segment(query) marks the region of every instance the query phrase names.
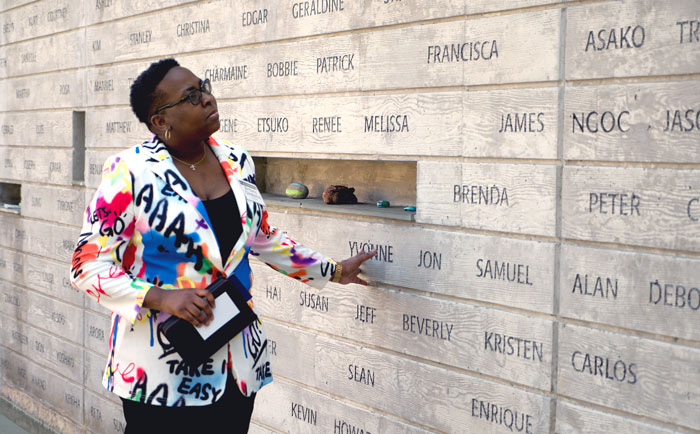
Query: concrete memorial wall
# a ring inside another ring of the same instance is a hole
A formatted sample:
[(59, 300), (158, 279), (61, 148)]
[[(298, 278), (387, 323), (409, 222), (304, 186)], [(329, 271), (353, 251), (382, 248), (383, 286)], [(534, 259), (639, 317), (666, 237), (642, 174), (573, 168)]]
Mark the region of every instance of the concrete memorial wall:
[[(700, 432), (700, 3), (695, 0), (558, 1), (550, 0), (293, 0), (243, 2), (234, 0), (5, 0), (0, 6), (0, 199), (10, 207), (0, 207), (0, 397), (58, 432), (123, 433), (124, 423), (118, 399), (100, 386), (110, 330), (109, 313), (70, 286), (68, 271), (83, 212), (99, 183), (104, 158), (149, 136), (128, 107), (129, 84), (150, 62), (169, 55), (211, 82), (222, 112), (219, 136), (243, 146), (253, 153), (272, 222), (306, 244), (339, 259), (376, 247), (380, 253), (365, 266), (371, 287), (329, 285), (320, 292), (254, 263), (254, 296), (267, 328), (275, 381), (258, 394), (251, 432), (336, 433), (635, 433)], [(319, 201), (323, 187), (340, 182), (355, 187), (363, 206), (326, 206)], [(281, 196), (290, 181), (310, 185), (312, 200), (291, 200)], [(376, 209), (374, 200), (389, 199), (393, 208)]]

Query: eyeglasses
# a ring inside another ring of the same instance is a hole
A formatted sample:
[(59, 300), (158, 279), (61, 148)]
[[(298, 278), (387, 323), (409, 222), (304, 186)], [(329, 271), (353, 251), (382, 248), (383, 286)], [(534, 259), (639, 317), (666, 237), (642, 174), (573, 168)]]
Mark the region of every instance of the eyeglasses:
[(199, 89), (195, 89), (190, 92), (185, 96), (177, 101), (170, 104), (165, 105), (155, 110), (154, 115), (161, 111), (179, 104), (187, 100), (193, 105), (196, 105), (200, 103), (202, 99), (202, 93), (211, 94), (212, 89), (211, 84), (209, 79), (205, 79), (202, 83)]

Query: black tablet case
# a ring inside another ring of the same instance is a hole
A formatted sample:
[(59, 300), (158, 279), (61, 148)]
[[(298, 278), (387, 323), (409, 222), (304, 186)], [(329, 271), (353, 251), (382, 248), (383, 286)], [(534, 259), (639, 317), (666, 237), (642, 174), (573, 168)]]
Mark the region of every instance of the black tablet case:
[(250, 324), (258, 318), (244, 299), (243, 294), (248, 294), (248, 290), (235, 275), (226, 278), (221, 277), (207, 287), (215, 299), (225, 291), (240, 311), (205, 340), (191, 323), (183, 319), (173, 316), (159, 324), (158, 328), (166, 337), (175, 350), (189, 366), (197, 366), (203, 363), (213, 354)]

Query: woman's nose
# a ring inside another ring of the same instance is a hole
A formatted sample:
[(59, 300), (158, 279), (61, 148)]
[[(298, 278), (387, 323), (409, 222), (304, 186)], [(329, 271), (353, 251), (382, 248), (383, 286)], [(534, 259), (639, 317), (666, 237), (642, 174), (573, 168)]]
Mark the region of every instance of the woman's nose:
[(204, 92), (202, 92), (202, 96), (201, 103), (204, 107), (215, 102), (215, 98), (212, 94)]

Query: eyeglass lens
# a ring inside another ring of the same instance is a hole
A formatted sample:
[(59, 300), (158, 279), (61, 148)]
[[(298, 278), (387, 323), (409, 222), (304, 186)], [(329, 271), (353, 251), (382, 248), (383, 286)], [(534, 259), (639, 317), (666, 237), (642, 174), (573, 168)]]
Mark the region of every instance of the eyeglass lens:
[(196, 105), (200, 103), (202, 98), (202, 92), (209, 94), (211, 94), (211, 83), (207, 78), (202, 84), (200, 89), (194, 90), (188, 94), (187, 98), (192, 105)]

